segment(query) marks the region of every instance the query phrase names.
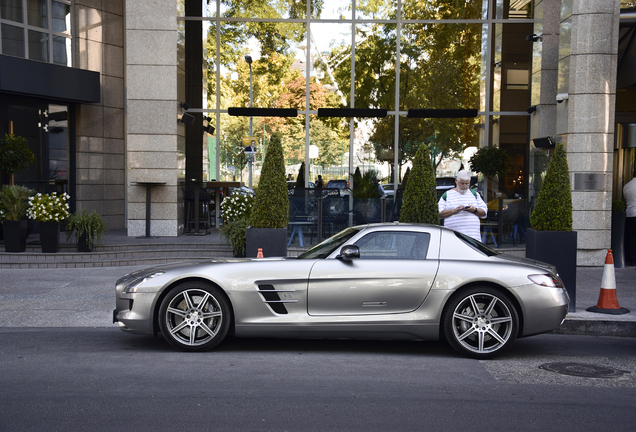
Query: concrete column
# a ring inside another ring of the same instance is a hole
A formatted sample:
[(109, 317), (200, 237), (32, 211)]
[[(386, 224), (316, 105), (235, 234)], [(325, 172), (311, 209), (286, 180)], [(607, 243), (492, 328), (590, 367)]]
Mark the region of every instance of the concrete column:
[(128, 236), (140, 236), (145, 234), (146, 191), (143, 186), (133, 185), (134, 182), (153, 181), (163, 181), (165, 185), (153, 187), (151, 213), (151, 236), (176, 236), (182, 234), (184, 228), (178, 224), (179, 207), (177, 150), (178, 144), (178, 115), (179, 103), (177, 99), (177, 10), (175, 2), (170, 0), (125, 0), (126, 66), (126, 88), (127, 222)]
[(533, 53), (532, 86), (531, 105), (537, 108), (531, 119), (531, 139), (556, 135), (556, 97), (558, 85), (559, 50), (560, 24), (561, 0), (540, 0), (535, 3), (535, 17), (538, 21), (534, 29), (534, 33), (541, 36), (541, 40), (533, 43)]
[[(614, 125), (620, 0), (563, 0), (559, 61), (559, 79), (558, 94), (568, 94), (568, 99), (557, 105), (557, 133), (566, 146), (573, 190), (573, 229), (578, 232), (578, 253), (577, 264), (581, 266), (595, 266), (602, 265), (611, 242), (611, 214)], [(580, 173), (604, 176), (604, 184), (594, 190), (575, 186), (575, 176)]]
[(108, 225), (108, 229), (120, 229), (125, 227), (124, 180), (124, 56), (123, 8), (121, 0), (103, 1), (75, 0), (75, 26), (76, 30), (74, 54), (75, 58), (75, 67), (99, 72), (101, 76), (101, 102), (93, 104), (81, 104), (76, 107), (76, 188), (77, 211), (86, 210), (90, 211), (94, 210), (104, 218)]

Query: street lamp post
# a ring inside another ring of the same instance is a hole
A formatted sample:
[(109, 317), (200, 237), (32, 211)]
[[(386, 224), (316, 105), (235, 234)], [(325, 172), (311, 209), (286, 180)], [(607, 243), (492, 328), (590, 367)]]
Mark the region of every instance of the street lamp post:
[[(253, 106), (253, 102), (252, 79), (252, 60), (251, 56), (247, 55), (246, 54), (245, 59), (249, 66), (250, 76), (250, 108), (254, 107)], [(252, 189), (252, 171), (253, 153), (248, 153), (248, 178), (249, 188)], [(249, 136), (252, 137), (253, 129), (253, 118), (254, 117), (250, 116), (249, 127)]]

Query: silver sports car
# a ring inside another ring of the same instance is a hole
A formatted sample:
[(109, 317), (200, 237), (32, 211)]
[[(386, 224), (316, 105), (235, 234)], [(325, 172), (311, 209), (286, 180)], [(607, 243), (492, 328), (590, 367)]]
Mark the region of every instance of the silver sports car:
[(501, 254), (462, 234), (439, 226), (395, 223), (359, 226), (346, 229), (295, 258), (230, 259), (161, 266), (128, 274), (117, 281), (114, 319), (125, 332), (145, 334), (161, 333), (170, 344), (185, 351), (204, 351), (215, 347), (229, 334), (241, 337), (416, 339), (425, 340), (446, 339), (454, 349), (465, 355), (481, 359), (494, 357), (508, 349), (517, 338), (551, 331), (559, 327), (568, 310), (569, 297), (553, 266), (543, 263)]

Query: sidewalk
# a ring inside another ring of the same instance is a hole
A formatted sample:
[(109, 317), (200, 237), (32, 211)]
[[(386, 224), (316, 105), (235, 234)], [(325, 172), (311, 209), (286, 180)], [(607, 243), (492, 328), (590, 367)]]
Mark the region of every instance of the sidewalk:
[(599, 299), (600, 290), (604, 267), (577, 267), (576, 312), (568, 314), (558, 333), (565, 334), (582, 334), (612, 336), (623, 336), (636, 337), (636, 267), (615, 268), (616, 286), (616, 295), (620, 306), (631, 311), (622, 315), (615, 315), (600, 313), (586, 312), (587, 307), (596, 306)]
[[(117, 279), (129, 272), (150, 266), (146, 263), (139, 262), (133, 265), (75, 268), (2, 268), (0, 282), (0, 327), (112, 327), (112, 312), (114, 305), (114, 286)], [(586, 308), (597, 305), (604, 268), (600, 267), (578, 267), (577, 272), (576, 312), (568, 314), (564, 323), (558, 332), (564, 334), (579, 334), (636, 337), (636, 267), (615, 268), (617, 298), (621, 307), (628, 308), (631, 312), (623, 315), (615, 315), (587, 312)], [(112, 247), (129, 243), (155, 245), (161, 249), (166, 242), (166, 238), (144, 239), (126, 237), (125, 233), (109, 232), (103, 246)], [(220, 242), (220, 233), (214, 230), (210, 236), (182, 236), (169, 239), (172, 244), (208, 245)], [(509, 251), (517, 255), (523, 254), (523, 250)]]

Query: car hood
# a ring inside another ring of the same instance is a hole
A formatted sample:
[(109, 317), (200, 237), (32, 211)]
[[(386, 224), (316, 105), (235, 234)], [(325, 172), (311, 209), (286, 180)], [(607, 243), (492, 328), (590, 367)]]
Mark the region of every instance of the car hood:
[(278, 261), (290, 259), (291, 258), (279, 257), (273, 257), (271, 258), (235, 258), (215, 259), (201, 260), (203, 259), (173, 263), (163, 264), (142, 269), (132, 273), (132, 274), (144, 272), (151, 270), (156, 270), (154, 271), (162, 270), (166, 271), (176, 269), (181, 269), (219, 264), (226, 264), (250, 262), (255, 260), (262, 261)]

